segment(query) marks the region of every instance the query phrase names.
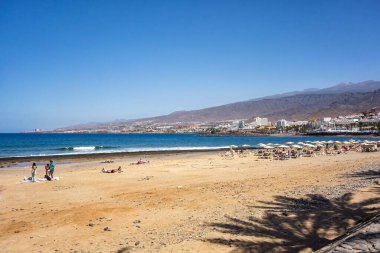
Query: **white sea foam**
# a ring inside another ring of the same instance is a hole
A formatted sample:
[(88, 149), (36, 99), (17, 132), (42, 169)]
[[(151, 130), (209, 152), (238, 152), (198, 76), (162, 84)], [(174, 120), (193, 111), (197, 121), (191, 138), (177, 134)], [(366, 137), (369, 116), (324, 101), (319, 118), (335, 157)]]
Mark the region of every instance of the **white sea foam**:
[(74, 147), (73, 150), (84, 151), (89, 151), (94, 150), (97, 148), (94, 146), (85, 146), (81, 147)]
[[(122, 152), (131, 153), (146, 152), (150, 152), (181, 151), (185, 151), (208, 150), (213, 150), (226, 149), (230, 146), (203, 146), (201, 147), (157, 147), (135, 148), (122, 148), (106, 150), (98, 150), (94, 147), (75, 147), (72, 152), (56, 153), (45, 153), (33, 154), (29, 155), (30, 157), (43, 156), (60, 156), (71, 155), (92, 154), (115, 153)], [(25, 156), (12, 156), (15, 157), (27, 157)]]
[(121, 151), (126, 152), (147, 152), (166, 151), (183, 151), (202, 150), (215, 150), (220, 149), (229, 148), (229, 146), (213, 146), (211, 147), (205, 146), (201, 147), (158, 147), (152, 148), (154, 147), (140, 148), (128, 148)]

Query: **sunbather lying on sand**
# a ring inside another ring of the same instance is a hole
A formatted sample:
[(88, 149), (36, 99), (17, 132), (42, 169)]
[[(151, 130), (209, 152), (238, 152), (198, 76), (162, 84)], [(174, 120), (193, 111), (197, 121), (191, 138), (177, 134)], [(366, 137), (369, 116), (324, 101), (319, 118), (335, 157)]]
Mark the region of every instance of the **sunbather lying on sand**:
[(120, 165), (118, 169), (115, 169), (107, 170), (103, 168), (101, 172), (104, 173), (117, 173), (115, 172), (119, 173), (123, 172), (121, 168), (121, 167)]
[(135, 163), (131, 163), (130, 165), (137, 165), (149, 163), (151, 162), (148, 160), (143, 160), (141, 159)]
[(105, 161), (101, 162), (103, 163), (114, 163), (114, 161), (112, 160), (107, 160)]

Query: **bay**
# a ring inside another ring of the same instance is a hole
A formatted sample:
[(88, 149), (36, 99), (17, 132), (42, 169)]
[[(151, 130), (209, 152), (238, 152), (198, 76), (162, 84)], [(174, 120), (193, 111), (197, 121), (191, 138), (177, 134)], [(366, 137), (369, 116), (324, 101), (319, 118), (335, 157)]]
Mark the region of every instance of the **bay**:
[(255, 147), (260, 143), (274, 143), (283, 144), (287, 142), (323, 141), (334, 140), (344, 141), (349, 139), (362, 140), (366, 139), (371, 140), (371, 137), (353, 137), (331, 136), (326, 137), (304, 136), (203, 136), (195, 134), (144, 134), (140, 133), (128, 134), (111, 134), (107, 133), (97, 134), (52, 134), (48, 133), (44, 134), (24, 133), (4, 133), (0, 135), (0, 157), (18, 157), (37, 156), (64, 155), (96, 153), (130, 152), (153, 151), (188, 150), (218, 149), (226, 148), (230, 145), (234, 145), (241, 146), (245, 144)]

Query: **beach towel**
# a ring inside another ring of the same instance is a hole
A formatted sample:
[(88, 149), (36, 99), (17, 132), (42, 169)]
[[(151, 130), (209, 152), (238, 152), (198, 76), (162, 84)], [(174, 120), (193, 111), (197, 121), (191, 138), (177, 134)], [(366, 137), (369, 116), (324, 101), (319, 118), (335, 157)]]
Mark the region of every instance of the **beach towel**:
[[(24, 177), (24, 179), (20, 182), (23, 183), (33, 183), (33, 182), (32, 178), (30, 177), (31, 178)], [(34, 182), (46, 182), (49, 181), (45, 178), (35, 178), (35, 181)], [(59, 178), (59, 177), (55, 177), (50, 180), (57, 180), (58, 182)]]

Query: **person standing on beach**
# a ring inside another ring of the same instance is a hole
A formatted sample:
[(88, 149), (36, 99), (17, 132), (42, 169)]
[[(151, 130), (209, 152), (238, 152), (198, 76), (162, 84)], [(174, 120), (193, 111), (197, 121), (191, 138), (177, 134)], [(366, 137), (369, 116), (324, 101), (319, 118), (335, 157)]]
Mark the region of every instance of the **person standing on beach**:
[(50, 176), (52, 180), (53, 178), (53, 176), (55, 167), (55, 163), (51, 160), (50, 161), (49, 167), (50, 171)]
[(49, 163), (45, 165), (45, 177), (49, 175), (50, 171), (50, 167)]
[(37, 169), (36, 163), (33, 163), (31, 173), (32, 175), (31, 179), (32, 177), (32, 182), (35, 182), (36, 169)]

